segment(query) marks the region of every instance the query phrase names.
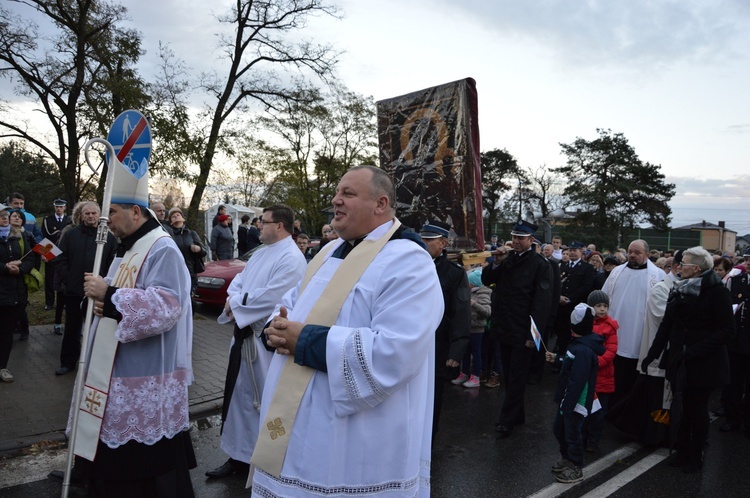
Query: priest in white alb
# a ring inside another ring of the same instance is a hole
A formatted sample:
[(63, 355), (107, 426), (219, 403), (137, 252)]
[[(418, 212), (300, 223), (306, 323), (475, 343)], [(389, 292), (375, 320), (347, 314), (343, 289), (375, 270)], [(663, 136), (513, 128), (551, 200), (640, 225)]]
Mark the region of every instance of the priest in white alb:
[(615, 371), (615, 390), (609, 402), (612, 407), (629, 395), (639, 375), (638, 365), (643, 331), (646, 315), (646, 306), (650, 290), (666, 277), (664, 271), (657, 267), (648, 259), (649, 247), (645, 241), (638, 239), (628, 245), (628, 260), (626, 264), (615, 267), (606, 280), (603, 289), (610, 297), (610, 316), (619, 322), (618, 339), (618, 350), (614, 361)]
[(395, 194), (391, 180), (383, 170), (371, 166), (353, 167), (342, 177), (333, 200), (334, 213), (333, 226), (341, 238), (331, 242), (313, 259), (301, 284), (286, 294), (266, 333), (268, 346), (276, 349), (267, 378), (261, 409), (262, 427), (253, 456), (253, 495), (266, 497), (366, 495), (384, 497), (429, 496), (431, 435), (434, 382), (434, 334), (443, 313), (443, 298), (434, 265), (415, 233), (404, 229), (394, 216)]
[(291, 236), (295, 214), (289, 207), (281, 205), (265, 207), (261, 218), (260, 239), (263, 245), (253, 253), (243, 271), (234, 278), (228, 289), (228, 298), (223, 312), (218, 321), (223, 324), (234, 320), (235, 324), (226, 377), (222, 416), (221, 449), (230, 457), (224, 464), (205, 473), (209, 479), (223, 478), (236, 473), (246, 474), (258, 434), (260, 405), (267, 370), (273, 354), (265, 349), (260, 339), (264, 326), (285, 293), (298, 284), (304, 274), (307, 263)]

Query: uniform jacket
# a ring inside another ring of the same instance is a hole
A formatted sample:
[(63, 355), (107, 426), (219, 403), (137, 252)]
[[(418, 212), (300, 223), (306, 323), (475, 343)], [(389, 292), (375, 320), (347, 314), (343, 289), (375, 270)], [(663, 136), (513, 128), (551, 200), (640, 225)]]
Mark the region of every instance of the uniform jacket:
[(62, 221), (58, 221), (56, 215), (52, 214), (44, 218), (41, 229), (43, 237), (48, 239), (55, 244), (59, 245), (62, 229), (66, 226), (71, 223), (71, 219), (67, 215), (63, 215)]
[(586, 301), (588, 295), (593, 289), (594, 269), (592, 265), (580, 259), (573, 269), (569, 263), (562, 264), (560, 269), (561, 277), (561, 295), (570, 298), (570, 303), (566, 306), (573, 308), (578, 304)]
[(602, 336), (593, 333), (580, 337), (574, 338), (569, 345), (562, 366), (559, 378), (558, 385), (554, 400), (560, 404), (560, 411), (565, 417), (573, 414), (578, 403), (581, 400), (590, 414), (593, 401), (597, 380), (598, 362), (597, 357), (605, 352)]
[(435, 373), (438, 378), (450, 378), (445, 365), (447, 360), (452, 359), (460, 362), (465, 352), (469, 339), (471, 318), (470, 295), (467, 276), (465, 270), (457, 264), (448, 260), (446, 254), (444, 253), (435, 260), (436, 270), (441, 287), (444, 301), (444, 315), (435, 334), (436, 346), (436, 366)]
[(552, 270), (553, 283), (552, 290), (552, 297), (550, 311), (550, 317), (547, 325), (553, 324), (558, 311), (562, 287), (561, 282), (560, 263), (552, 257), (547, 260)]
[(740, 305), (735, 314), (736, 334), (729, 344), (729, 351), (744, 354), (750, 354), (750, 274), (743, 272), (730, 278), (727, 283), (727, 287), (730, 291), (733, 304)]
[(596, 388), (596, 392), (605, 393), (610, 393), (614, 392), (615, 386), (614, 375), (615, 371), (613, 362), (617, 352), (618, 345), (617, 330), (620, 327), (617, 321), (608, 316), (602, 318), (596, 317), (594, 318), (593, 332), (603, 337), (605, 350), (603, 354), (598, 357), (598, 371)]
[(657, 358), (670, 343), (659, 367), (666, 369), (666, 378), (674, 384), (679, 366), (685, 365), (687, 386), (721, 387), (729, 383), (729, 369), (727, 344), (735, 334), (735, 324), (730, 293), (715, 272), (709, 270), (700, 275), (700, 294), (694, 295), (678, 292), (679, 280), (675, 285), (668, 299), (665, 314), (648, 354), (649, 358)]
[(482, 282), (488, 286), (495, 285), (492, 314), (492, 329), (501, 343), (513, 346), (521, 346), (532, 338), (530, 330), (530, 316), (532, 316), (539, 330), (544, 330), (548, 321), (552, 302), (553, 282), (552, 268), (544, 257), (532, 250), (519, 255), (513, 251), (498, 265), (487, 265), (482, 272)]
[[(57, 258), (56, 279), (63, 287), (66, 296), (83, 296), (84, 273), (93, 271), (94, 260), (96, 251), (96, 239), (97, 227), (88, 227), (80, 224), (65, 232), (58, 245), (62, 252)], [(99, 272), (100, 276), (106, 276), (109, 267), (114, 258), (117, 245), (116, 239), (112, 232), (108, 232), (103, 254), (101, 267)]]

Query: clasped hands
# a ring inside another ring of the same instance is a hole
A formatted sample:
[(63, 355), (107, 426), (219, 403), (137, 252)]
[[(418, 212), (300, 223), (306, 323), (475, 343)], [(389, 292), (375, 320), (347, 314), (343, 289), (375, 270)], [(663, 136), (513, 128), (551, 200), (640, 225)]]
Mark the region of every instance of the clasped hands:
[(293, 355), (296, 347), (297, 341), (304, 325), (303, 323), (288, 320), (287, 315), (287, 309), (281, 305), (278, 315), (273, 318), (268, 327), (264, 329), (267, 339), (267, 344), (271, 347), (275, 348), (278, 354), (289, 355)]

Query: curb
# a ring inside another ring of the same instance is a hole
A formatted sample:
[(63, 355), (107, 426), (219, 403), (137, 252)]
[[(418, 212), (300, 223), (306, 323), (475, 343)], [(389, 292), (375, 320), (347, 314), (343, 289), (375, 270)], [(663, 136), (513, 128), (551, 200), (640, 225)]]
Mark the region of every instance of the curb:
[[(26, 436), (12, 440), (0, 441), (0, 460), (20, 456), (37, 453), (51, 449), (59, 449), (66, 448), (68, 439), (63, 430), (34, 435)], [(191, 422), (212, 416), (220, 415), (223, 407), (223, 397), (201, 402), (189, 407), (189, 414)]]

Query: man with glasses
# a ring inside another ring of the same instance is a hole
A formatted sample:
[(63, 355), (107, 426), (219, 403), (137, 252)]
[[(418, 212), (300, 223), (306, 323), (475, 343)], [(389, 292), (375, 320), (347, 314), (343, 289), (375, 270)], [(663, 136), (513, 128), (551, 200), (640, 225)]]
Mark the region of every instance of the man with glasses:
[(646, 241), (638, 239), (630, 243), (628, 247), (627, 264), (617, 266), (612, 271), (606, 281), (603, 290), (610, 296), (610, 317), (618, 321), (620, 328), (618, 332), (618, 351), (614, 361), (615, 369), (615, 390), (609, 402), (610, 406), (614, 406), (629, 394), (639, 375), (638, 366), (643, 329), (645, 321), (647, 300), (650, 290), (665, 278), (665, 273), (649, 260), (649, 247)]
[(222, 415), (222, 434), (220, 447), (230, 457), (224, 464), (205, 473), (211, 479), (219, 479), (238, 473), (246, 474), (258, 434), (260, 422), (259, 411), (267, 370), (273, 354), (265, 349), (259, 337), (268, 318), (285, 293), (301, 280), (306, 268), (306, 259), (291, 237), (294, 216), (291, 209), (281, 204), (264, 208), (260, 223), (260, 239), (264, 246), (254, 253), (241, 273), (236, 276), (228, 288), (228, 298), (223, 312), (219, 318), (219, 323), (235, 322), (234, 335), (231, 346), (226, 379)]

